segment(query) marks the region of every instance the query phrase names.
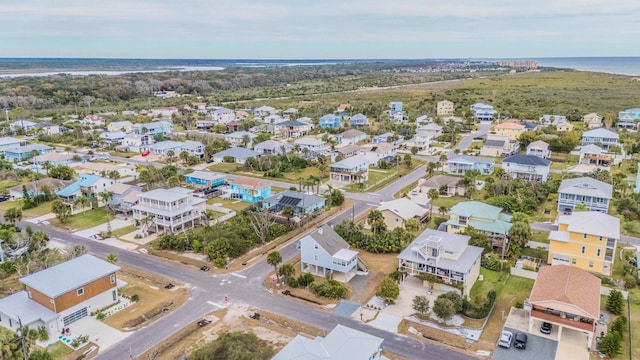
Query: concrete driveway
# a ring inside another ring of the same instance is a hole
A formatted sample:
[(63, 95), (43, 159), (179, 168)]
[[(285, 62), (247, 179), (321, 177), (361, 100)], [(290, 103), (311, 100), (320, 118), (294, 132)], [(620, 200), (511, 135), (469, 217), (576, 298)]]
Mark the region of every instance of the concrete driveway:
[[(89, 335), (89, 341), (94, 343), (100, 346), (100, 350), (102, 353), (106, 349), (122, 340), (131, 334), (119, 331), (90, 316), (87, 316), (69, 325), (71, 333), (66, 338), (73, 339), (81, 335)], [(57, 335), (50, 340), (58, 340)]]
[(589, 360), (589, 352), (587, 346), (587, 342), (588, 336), (584, 333), (566, 328), (563, 328), (561, 339), (560, 339), (555, 359), (558, 360), (570, 359), (575, 360)]

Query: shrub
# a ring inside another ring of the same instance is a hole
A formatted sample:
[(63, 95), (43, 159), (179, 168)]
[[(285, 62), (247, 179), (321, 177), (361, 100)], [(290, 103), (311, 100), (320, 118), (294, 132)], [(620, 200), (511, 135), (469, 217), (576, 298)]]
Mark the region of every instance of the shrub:
[(298, 280), (294, 277), (292, 277), (288, 279), (288, 286), (292, 288), (297, 288), (298, 286)]
[(454, 306), (455, 312), (462, 312), (463, 310), (463, 302), (464, 298), (459, 294), (456, 292), (451, 291), (446, 293), (439, 295), (438, 298), (442, 298), (450, 300)]
[(627, 321), (626, 317), (621, 315), (610, 325), (609, 330), (611, 332), (617, 332), (621, 335), (625, 334), (626, 332), (627, 326)]
[(96, 318), (98, 320), (104, 320), (106, 318), (106, 314), (101, 311), (97, 313)]
[(621, 292), (617, 290), (613, 289), (608, 296), (605, 308), (612, 313), (616, 315), (621, 315), (624, 310), (624, 300)]
[(376, 295), (386, 300), (391, 303), (393, 303), (395, 299), (399, 296), (399, 287), (396, 281), (389, 277), (383, 279), (380, 287), (376, 293)]
[(598, 347), (599, 351), (610, 357), (612, 357), (619, 353), (621, 348), (621, 335), (616, 332), (610, 332), (601, 339), (598, 343)]
[(318, 284), (312, 285), (310, 287), (312, 292), (318, 296), (334, 299), (341, 299), (346, 297), (348, 289), (338, 282), (338, 281), (330, 279), (332, 280), (326, 280)]
[(523, 302), (519, 301), (517, 303), (516, 301), (515, 308), (520, 309), (522, 309), (524, 305)]
[(138, 294), (133, 294), (130, 299), (133, 302), (138, 302), (140, 299)]
[(438, 297), (435, 301), (433, 305), (432, 310), (439, 318), (446, 321), (452, 318), (456, 311), (454, 303), (450, 300), (446, 298)]
[(628, 289), (632, 289), (636, 287), (637, 286), (637, 282), (636, 277), (635, 277), (632, 275), (626, 275), (624, 278), (625, 284), (625, 288)]
[(314, 276), (309, 273), (304, 273), (299, 276), (297, 280), (297, 285), (300, 287), (306, 287), (310, 285), (314, 282)]

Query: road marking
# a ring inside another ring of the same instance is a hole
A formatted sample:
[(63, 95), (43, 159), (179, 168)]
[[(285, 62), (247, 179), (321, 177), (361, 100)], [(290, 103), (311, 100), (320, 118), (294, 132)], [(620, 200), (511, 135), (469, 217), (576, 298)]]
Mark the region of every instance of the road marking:
[(247, 277), (243, 275), (232, 272), (233, 273), (229, 273), (232, 275), (240, 278), (246, 279)]
[(224, 306), (213, 302), (211, 301), (207, 301), (208, 304), (221, 308), (225, 307)]

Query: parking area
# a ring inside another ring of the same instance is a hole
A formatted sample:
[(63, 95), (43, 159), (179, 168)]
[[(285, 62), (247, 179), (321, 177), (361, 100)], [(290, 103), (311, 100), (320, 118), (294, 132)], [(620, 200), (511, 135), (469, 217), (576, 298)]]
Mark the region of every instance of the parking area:
[[(497, 347), (494, 353), (493, 360), (551, 360), (556, 359), (556, 354), (558, 346), (558, 342), (539, 336), (527, 333), (528, 337), (526, 349), (516, 349), (513, 345), (508, 349), (500, 347)], [(510, 331), (515, 335), (519, 330), (507, 327), (503, 330)], [(574, 359), (570, 356), (562, 359)]]
[(557, 360), (564, 359), (587, 360), (589, 359), (589, 353), (587, 345), (588, 336), (584, 333), (566, 328), (563, 328), (561, 340), (558, 346), (556, 357)]

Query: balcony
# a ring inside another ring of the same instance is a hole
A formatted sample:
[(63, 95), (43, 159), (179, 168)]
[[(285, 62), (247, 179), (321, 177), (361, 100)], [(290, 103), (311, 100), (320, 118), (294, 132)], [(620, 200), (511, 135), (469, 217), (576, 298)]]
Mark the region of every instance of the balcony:
[(367, 169), (359, 170), (360, 171), (341, 169), (331, 168), (330, 172), (334, 174), (340, 174), (356, 176), (360, 175), (364, 175), (368, 171)]
[(579, 320), (575, 320), (550, 313), (542, 310), (532, 309), (531, 314), (532, 317), (542, 321), (549, 322), (566, 326), (570, 327), (584, 331), (593, 332), (595, 322), (591, 319), (586, 319), (580, 318)]

